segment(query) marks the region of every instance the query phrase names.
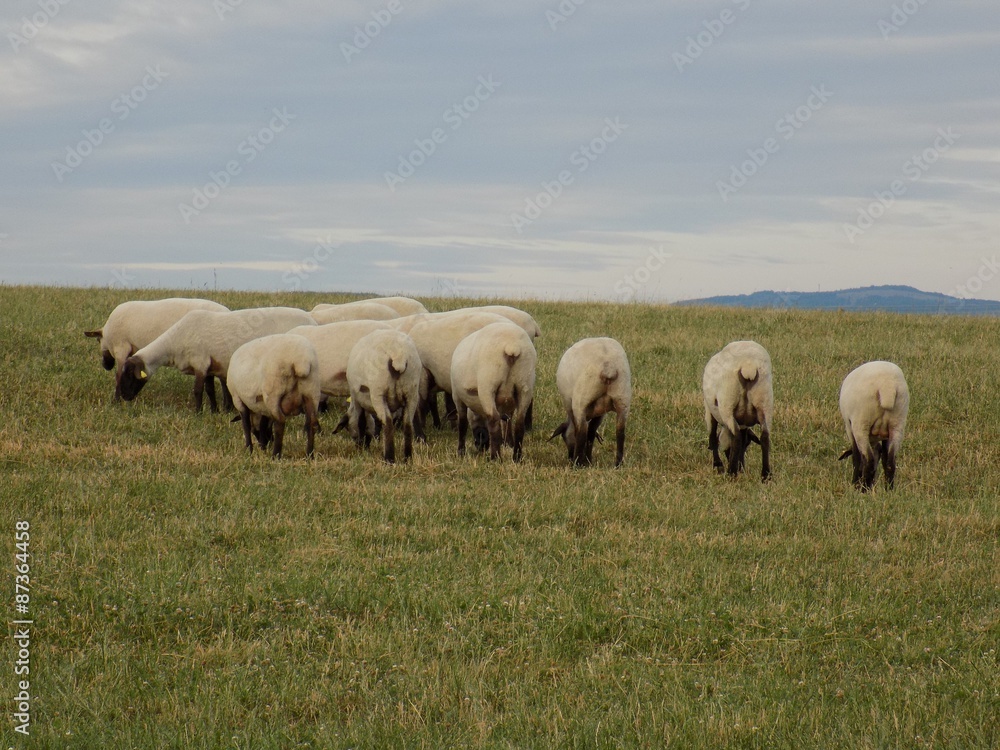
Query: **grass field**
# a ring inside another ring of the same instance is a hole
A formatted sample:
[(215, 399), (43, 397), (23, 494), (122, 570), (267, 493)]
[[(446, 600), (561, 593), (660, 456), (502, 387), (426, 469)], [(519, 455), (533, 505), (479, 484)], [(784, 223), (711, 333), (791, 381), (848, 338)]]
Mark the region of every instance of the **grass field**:
[[(325, 415), (314, 461), (305, 460), (300, 417), (286, 436), (284, 461), (244, 453), (240, 428), (228, 415), (194, 414), (189, 407), (191, 378), (161, 369), (133, 404), (112, 405), (113, 377), (101, 368), (96, 344), (83, 336), (124, 299), (170, 296), (167, 291), (0, 287), (0, 497), (8, 624), (14, 619), (15, 523), (30, 522), (31, 738), (13, 732), (16, 646), (9, 638), (0, 663), (4, 748), (566, 747), (577, 748), (988, 748), (1000, 746), (1000, 393), (997, 372), (1000, 320), (519, 301), (541, 324), (535, 422), (521, 465), (457, 457), (455, 433), (434, 430), (409, 465), (384, 465), (376, 450), (361, 455)], [(730, 482), (712, 472), (699, 390), (702, 367), (715, 350), (740, 337), (758, 339), (773, 356), (776, 406), (771, 483), (759, 483), (759, 449), (750, 449), (747, 475)], [(553, 375), (561, 353), (579, 337), (616, 336), (630, 355), (635, 392), (624, 467), (614, 470), (613, 439), (595, 448), (596, 468), (571, 470), (562, 444), (545, 440), (562, 415)], [(835, 459), (847, 445), (836, 403), (844, 374), (868, 359), (894, 359), (908, 376), (912, 402), (895, 491), (859, 495), (850, 486), (850, 465)], [(219, 292), (207, 295), (231, 307), (340, 301), (336, 295)], [(432, 310), (461, 306), (469, 300), (433, 299)]]

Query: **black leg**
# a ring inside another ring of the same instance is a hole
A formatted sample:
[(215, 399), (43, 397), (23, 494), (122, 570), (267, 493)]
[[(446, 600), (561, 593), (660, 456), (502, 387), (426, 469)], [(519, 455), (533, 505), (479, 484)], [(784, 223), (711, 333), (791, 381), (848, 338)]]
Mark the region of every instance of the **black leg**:
[(215, 376), (209, 372), (204, 379), (205, 391), (208, 398), (211, 413), (218, 413), (218, 408), (215, 390)]
[(382, 437), (384, 452), (384, 461), (391, 464), (395, 462), (395, 453), (394, 436), (395, 426), (389, 406), (386, 402), (384, 407), (387, 418), (383, 424), (382, 433)]
[(526, 427), (522, 418), (517, 418), (513, 427), (513, 458), (514, 462), (521, 462), (523, 453), (523, 441)]
[(500, 457), (501, 437), (500, 418), (491, 418), (487, 420), (487, 427), (489, 432), (490, 452), (489, 456), (490, 460), (495, 460)]
[(762, 454), (762, 462), (761, 481), (767, 481), (771, 475), (770, 458), (770, 439), (769, 432), (762, 428), (760, 439), (761, 450)]
[(251, 416), (249, 410), (246, 406), (242, 406), (240, 413), (242, 426), (244, 435), (245, 446), (252, 453), (252, 431)]
[(617, 416), (616, 435), (616, 454), (615, 467), (622, 466), (624, 455), (625, 440), (626, 430), (626, 425), (627, 417), (619, 413)]
[(469, 425), (468, 420), (467, 410), (465, 406), (459, 402), (457, 405), (458, 435), (458, 456), (464, 456), (466, 451), (466, 439)]
[(718, 421), (712, 416), (710, 421), (709, 448), (712, 452), (713, 462), (713, 466), (717, 471), (722, 472), (724, 468), (723, 463), (719, 454), (719, 448)]
[(276, 459), (281, 458), (283, 443), (283, 437), (285, 429), (285, 421), (283, 420), (274, 420), (273, 425), (273, 441), (272, 456)]
[(736, 476), (741, 470), (743, 461), (744, 449), (743, 443), (744, 439), (743, 430), (738, 428), (736, 432), (731, 439), (732, 441), (729, 450), (727, 474), (732, 477)]
[(204, 386), (205, 388), (206, 375), (201, 373), (196, 373), (195, 376), (193, 393), (194, 403), (194, 408), (196, 412), (201, 412), (203, 404)]

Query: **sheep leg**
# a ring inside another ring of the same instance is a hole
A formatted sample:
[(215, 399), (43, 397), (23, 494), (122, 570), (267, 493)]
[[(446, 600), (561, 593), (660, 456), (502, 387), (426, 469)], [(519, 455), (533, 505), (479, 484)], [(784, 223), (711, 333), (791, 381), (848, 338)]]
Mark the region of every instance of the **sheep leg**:
[(423, 409), (425, 417), (428, 412), (432, 419), (433, 426), (437, 429), (441, 429), (442, 423), (438, 408), (437, 392), (429, 394)]
[(306, 453), (308, 457), (312, 457), (314, 451), (315, 435), (317, 431), (318, 422), (317, 411), (317, 406), (312, 402), (311, 398), (307, 398), (303, 406), (305, 415), (307, 444)]
[(124, 361), (120, 361), (116, 367), (115, 380), (116, 385), (113, 398), (113, 402), (119, 402), (122, 400), (121, 387), (121, 383)]
[(500, 452), (502, 439), (501, 432), (501, 418), (497, 415), (486, 419), (489, 433), (490, 453), (489, 457), (491, 461), (500, 458)]
[(444, 397), (445, 417), (454, 427), (457, 417), (457, 404), (450, 393), (444, 391)]
[(205, 379), (205, 390), (209, 403), (211, 413), (218, 413), (218, 408), (215, 390), (215, 376), (211, 373), (207, 373)]
[(200, 413), (202, 411), (204, 391), (206, 379), (206, 374), (200, 372), (195, 374), (194, 388), (193, 392), (194, 406), (195, 411)]
[(573, 465), (578, 467), (584, 465), (586, 453), (587, 427), (587, 422), (584, 420), (578, 424), (574, 417), (566, 434), (572, 438), (572, 461)]
[(529, 403), (525, 415), (524, 422), (524, 426), (525, 430), (530, 431), (533, 427), (533, 400)]
[(383, 423), (382, 436), (384, 451), (384, 461), (391, 464), (395, 462), (395, 451), (394, 438), (395, 424), (392, 415), (392, 411), (390, 406), (387, 401), (383, 399), (382, 406), (383, 414), (379, 416)]
[(262, 450), (265, 450), (271, 442), (273, 435), (271, 427), (271, 421), (269, 417), (265, 416), (261, 416), (259, 422), (257, 430), (257, 440)]
[(729, 451), (727, 473), (730, 477), (735, 477), (743, 467), (743, 458), (745, 450), (744, 442), (745, 438), (742, 429), (737, 428), (736, 432), (732, 436)]
[(617, 413), (616, 436), (616, 454), (615, 467), (621, 466), (623, 462), (624, 454), (627, 414), (620, 411)]
[(770, 449), (770, 438), (769, 431), (766, 426), (761, 428), (760, 443), (762, 455), (762, 461), (761, 480), (766, 481), (771, 477), (771, 470), (769, 457)]
[(522, 460), (523, 450), (523, 441), (526, 427), (524, 418), (519, 417), (515, 417), (515, 421), (513, 427), (513, 462), (519, 462)]
[(464, 456), (466, 452), (466, 439), (469, 425), (467, 409), (460, 401), (456, 401), (458, 437), (458, 456)]
[(598, 435), (598, 429), (603, 419), (603, 415), (597, 416), (590, 420), (587, 432), (585, 452), (585, 462), (587, 466), (592, 465), (593, 461), (592, 457), (593, 447)]
[(285, 423), (284, 419), (277, 419), (273, 421), (273, 438), (272, 457), (276, 459), (281, 458), (283, 443), (283, 437), (285, 429)]
[(231, 392), (229, 391), (226, 378), (219, 376), (219, 381), (223, 399), (223, 408), (227, 411), (233, 410), (235, 406), (232, 397)]
[(242, 406), (240, 412), (242, 427), (244, 435), (245, 446), (249, 452), (252, 452), (252, 429), (250, 411), (246, 406)]
[(412, 456), (415, 431), (414, 420), (416, 416), (414, 413), (404, 416), (403, 430), (404, 442), (404, 462), (409, 461)]
[(713, 466), (718, 472), (722, 472), (724, 468), (723, 463), (719, 454), (719, 440), (718, 429), (719, 425), (714, 416), (711, 415), (709, 429), (709, 448), (712, 452), (713, 458)]

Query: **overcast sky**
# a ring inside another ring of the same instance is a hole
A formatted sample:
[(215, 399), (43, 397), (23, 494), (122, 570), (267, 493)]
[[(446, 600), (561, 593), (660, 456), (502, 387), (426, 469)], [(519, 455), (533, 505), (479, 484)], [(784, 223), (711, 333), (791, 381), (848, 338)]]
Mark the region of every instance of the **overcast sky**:
[(1000, 300), (1000, 86), (1000, 6), (993, 0), (845, 0), (835, 3), (729, 0), (698, 2), (565, 0), (488, 3), (400, 0), (365, 2), (225, 0), (6, 0), (0, 48), (0, 282), (133, 287), (295, 289), (438, 295), (664, 300), (764, 290), (803, 291), (892, 283)]

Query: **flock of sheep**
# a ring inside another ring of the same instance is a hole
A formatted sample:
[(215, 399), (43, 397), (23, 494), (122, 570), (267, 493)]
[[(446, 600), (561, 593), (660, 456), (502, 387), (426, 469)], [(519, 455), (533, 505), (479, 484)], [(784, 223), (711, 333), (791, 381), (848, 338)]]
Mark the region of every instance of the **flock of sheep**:
[[(436, 393), (444, 393), (447, 417), (457, 422), (459, 455), (464, 455), (470, 426), (475, 446), (497, 459), (504, 443), (511, 445), (515, 462), (522, 458), (524, 433), (531, 425), (537, 356), (533, 341), (542, 332), (530, 314), (516, 308), (493, 304), (430, 314), (419, 301), (404, 297), (384, 297), (343, 304), (319, 304), (309, 312), (288, 306), (232, 310), (209, 300), (179, 298), (125, 302), (115, 307), (102, 328), (84, 333), (99, 340), (104, 368), (116, 370), (115, 400), (133, 400), (161, 365), (194, 375), (194, 407), (200, 411), (206, 390), (211, 410), (218, 411), (214, 383), (219, 378), (225, 408), (236, 408), (248, 450), (254, 440), (280, 458), (287, 418), (303, 413), (305, 417), (308, 455), (312, 456), (320, 406), (330, 399), (348, 399), (348, 411), (334, 432), (346, 426), (356, 444), (366, 447), (380, 435), (386, 462), (395, 462), (395, 429), (403, 428), (403, 460), (411, 458), (414, 439), (423, 439), (426, 416), (440, 427)], [(734, 341), (712, 357), (705, 367), (702, 386), (713, 467), (734, 476), (742, 471), (750, 442), (761, 445), (763, 481), (770, 477), (770, 435), (773, 411), (772, 369), (768, 352), (755, 341)], [(556, 379), (567, 417), (549, 438), (562, 437), (573, 465), (590, 465), (601, 422), (608, 412), (616, 413), (616, 467), (623, 463), (626, 425), (632, 396), (630, 364), (622, 346), (612, 338), (586, 338), (569, 347), (559, 362)], [(910, 399), (903, 372), (894, 363), (879, 361), (862, 364), (844, 379), (840, 394), (840, 409), (851, 446), (840, 458), (854, 457), (853, 483), (862, 490), (871, 490), (881, 460), (888, 487), (892, 487)], [(760, 424), (760, 437), (751, 429)]]

